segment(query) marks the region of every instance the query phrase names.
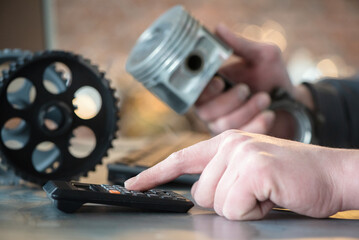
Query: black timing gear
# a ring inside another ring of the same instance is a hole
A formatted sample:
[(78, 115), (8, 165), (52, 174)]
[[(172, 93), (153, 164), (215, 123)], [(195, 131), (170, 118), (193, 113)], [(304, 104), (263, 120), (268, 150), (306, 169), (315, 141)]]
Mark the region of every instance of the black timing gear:
[[(20, 176), (24, 179), (35, 183), (42, 184), (49, 180), (57, 179), (66, 180), (76, 179), (94, 169), (96, 165), (101, 163), (103, 157), (107, 156), (108, 149), (112, 147), (112, 142), (116, 136), (119, 111), (114, 89), (111, 88), (108, 80), (104, 78), (104, 73), (100, 72), (97, 67), (78, 55), (62, 51), (44, 51), (33, 55), (29, 54), (24, 55), (15, 63), (10, 65), (8, 70), (3, 71), (3, 75), (0, 79), (0, 127), (1, 131), (0, 146), (0, 157)], [(99, 97), (100, 107), (94, 116), (88, 117), (80, 116), (76, 111), (78, 110), (75, 102), (76, 96), (84, 87), (95, 91)], [(83, 127), (89, 129), (93, 134), (96, 142), (92, 150), (85, 156), (78, 156), (71, 151), (71, 143), (76, 131)], [(71, 73), (71, 81), (53, 66), (56, 62), (65, 65)], [(23, 84), (19, 92), (19, 82)]]

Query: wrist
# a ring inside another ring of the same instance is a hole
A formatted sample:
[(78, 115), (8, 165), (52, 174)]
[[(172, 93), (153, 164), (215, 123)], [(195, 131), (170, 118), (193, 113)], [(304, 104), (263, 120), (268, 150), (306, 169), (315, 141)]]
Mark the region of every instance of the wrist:
[(359, 150), (337, 150), (343, 152), (339, 157), (334, 160), (338, 162), (338, 169), (335, 169), (335, 174), (336, 178), (334, 179), (338, 184), (338, 191), (341, 196), (341, 211), (348, 210), (359, 210), (359, 178), (358, 174), (359, 168)]

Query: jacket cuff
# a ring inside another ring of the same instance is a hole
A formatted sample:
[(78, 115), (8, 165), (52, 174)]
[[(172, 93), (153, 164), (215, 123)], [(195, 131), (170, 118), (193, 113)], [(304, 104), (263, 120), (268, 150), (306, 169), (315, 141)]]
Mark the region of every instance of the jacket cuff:
[(314, 128), (314, 135), (315, 135), (319, 145), (331, 147), (348, 147), (351, 145), (349, 141), (349, 135), (348, 114), (337, 84), (333, 84), (332, 80), (324, 80), (315, 84), (307, 83), (303, 83), (310, 91), (313, 97), (314, 102), (315, 106), (315, 115), (321, 115), (321, 121), (316, 121)]

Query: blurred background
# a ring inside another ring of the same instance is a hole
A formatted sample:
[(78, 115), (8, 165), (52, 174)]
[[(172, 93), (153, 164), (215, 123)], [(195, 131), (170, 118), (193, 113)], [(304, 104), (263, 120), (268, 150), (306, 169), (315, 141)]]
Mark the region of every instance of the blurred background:
[(0, 48), (20, 48), (35, 51), (47, 48), (72, 51), (90, 59), (104, 71), (121, 98), (121, 135), (126, 136), (149, 136), (162, 133), (186, 131), (205, 131), (205, 129), (191, 112), (183, 116), (177, 114), (152, 95), (125, 71), (125, 63), (129, 52), (140, 35), (158, 16), (176, 4), (182, 4), (197, 19), (211, 31), (221, 22), (227, 25), (237, 34), (253, 40), (276, 43), (282, 51), (292, 80), (295, 84), (305, 81), (315, 81), (324, 77), (348, 77), (356, 74), (359, 67), (359, 1), (355, 0), (250, 0), (123, 0), (0, 0)]

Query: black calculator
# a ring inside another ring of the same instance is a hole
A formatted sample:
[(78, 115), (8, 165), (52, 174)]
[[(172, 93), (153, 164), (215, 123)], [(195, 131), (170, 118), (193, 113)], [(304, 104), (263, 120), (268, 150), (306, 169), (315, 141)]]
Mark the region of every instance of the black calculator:
[(152, 189), (145, 192), (128, 190), (120, 185), (94, 184), (60, 181), (48, 181), (43, 187), (49, 198), (53, 201), (55, 206), (60, 210), (67, 213), (72, 213), (79, 209), (84, 203), (91, 203), (111, 205), (122, 206), (146, 210), (164, 212), (172, 212), (185, 213), (195, 205), (188, 199), (179, 194), (168, 190)]

